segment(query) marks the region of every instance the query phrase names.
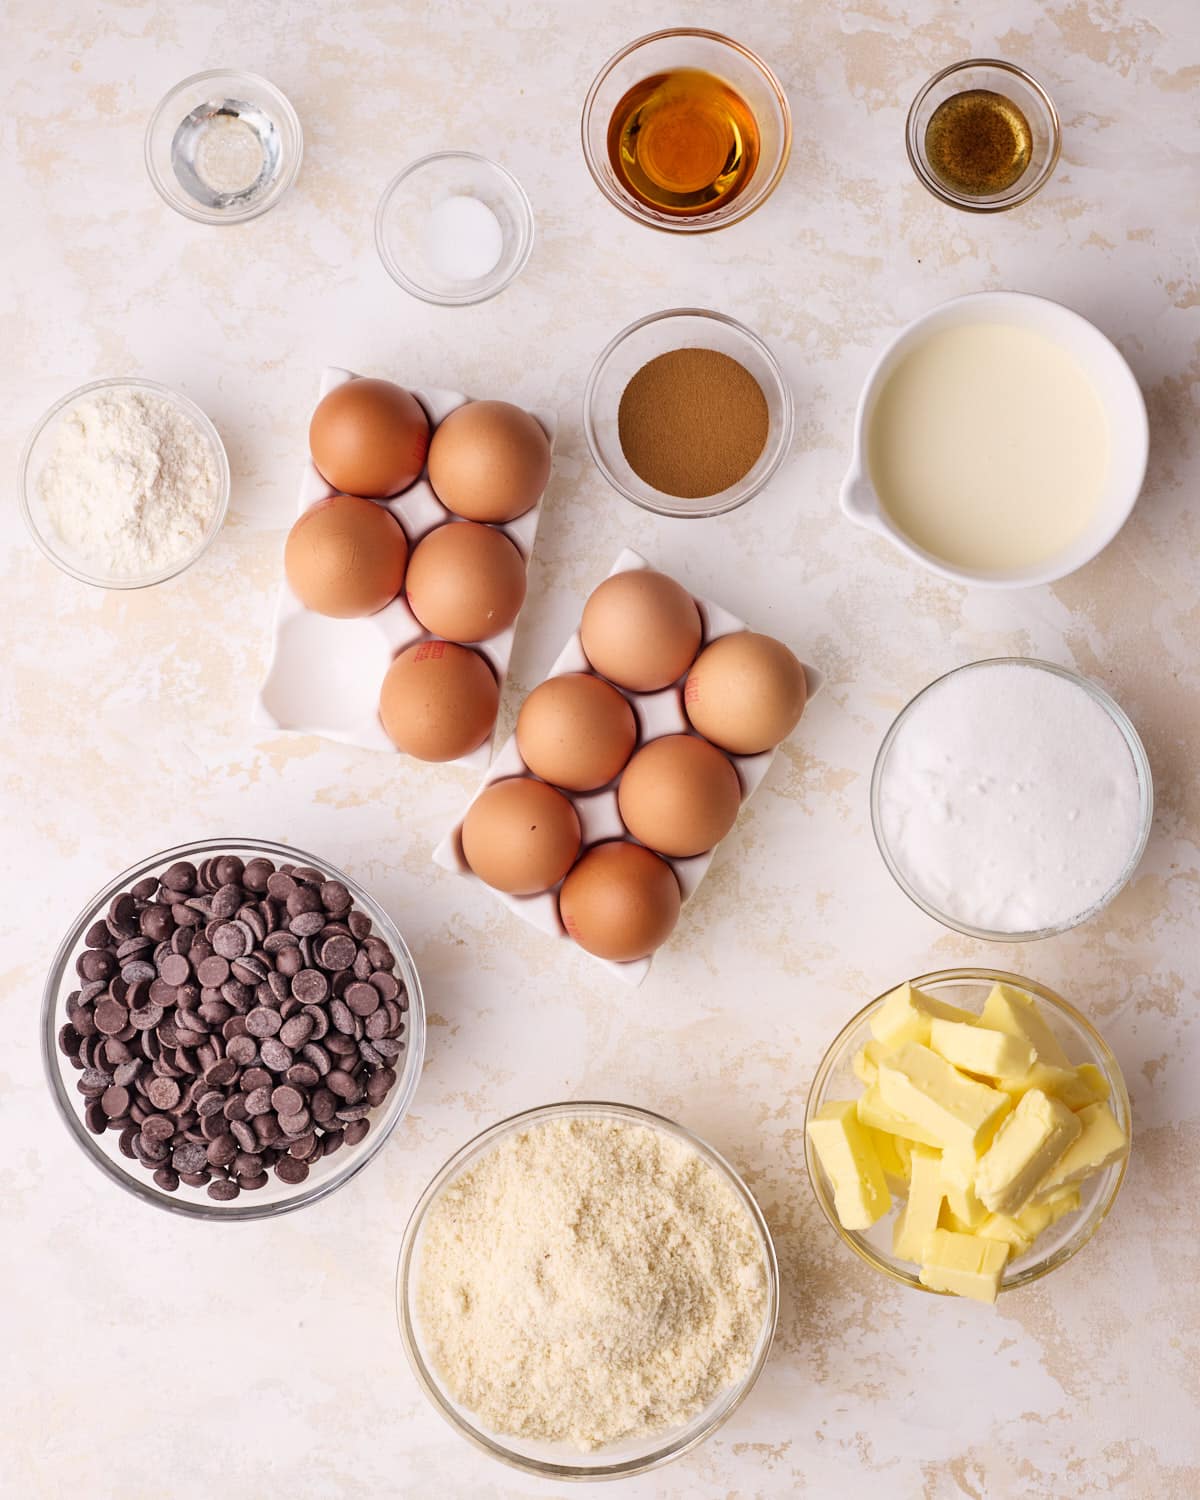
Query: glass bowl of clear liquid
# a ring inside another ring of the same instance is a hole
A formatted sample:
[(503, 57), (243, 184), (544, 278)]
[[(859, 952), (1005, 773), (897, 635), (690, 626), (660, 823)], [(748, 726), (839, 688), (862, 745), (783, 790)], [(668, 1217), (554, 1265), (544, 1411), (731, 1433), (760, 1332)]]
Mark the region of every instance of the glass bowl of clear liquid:
[(164, 201), (183, 216), (208, 225), (238, 223), (257, 217), (275, 205), (293, 183), (302, 159), (303, 139), (299, 118), (286, 96), (269, 81), (254, 74), (230, 70), (211, 70), (188, 77), (169, 91), (152, 114), (145, 137), (145, 160), (150, 180)]

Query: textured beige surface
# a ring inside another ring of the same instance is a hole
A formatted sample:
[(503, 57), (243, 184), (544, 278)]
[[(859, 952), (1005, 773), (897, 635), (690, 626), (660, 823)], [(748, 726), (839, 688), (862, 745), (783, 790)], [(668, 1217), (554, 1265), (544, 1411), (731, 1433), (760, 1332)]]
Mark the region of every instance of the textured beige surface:
[[(1188, 1497), (1200, 1492), (1196, 1034), (1200, 865), (1199, 343), (1200, 18), (1193, 0), (880, 0), (775, 5), (291, 3), (14, 3), (5, 9), (0, 136), (3, 529), (0, 741), (7, 858), (0, 1108), (0, 1491), (6, 1500), (542, 1496), (563, 1491), (490, 1466), (440, 1424), (410, 1379), (395, 1330), (390, 1285), (402, 1222), (427, 1177), (470, 1133), (508, 1112), (557, 1097), (610, 1096), (660, 1109), (699, 1131), (743, 1168), (775, 1231), (786, 1283), (778, 1346), (753, 1398), (691, 1458), (620, 1492), (669, 1500), (747, 1500), (751, 1496)], [(311, 391), (325, 362), (560, 409), (564, 425), (504, 715), (553, 658), (587, 591), (625, 542), (820, 663), (832, 679), (728, 841), (646, 986), (634, 994), (510, 917), (480, 889), (432, 867), (428, 852), (467, 794), (469, 777), (305, 739), (256, 738), (248, 728)], [(272, 1224), (196, 1227), (127, 1202), (84, 1162), (51, 1112), (34, 1045), (39, 988), (52, 947), (82, 900), (117, 869), (156, 847), (225, 829), (290, 840), (347, 866), (386, 902), (406, 932), (426, 982), (432, 1024), (427, 1066), (413, 1112), (371, 1170), (332, 1200)], [(1089, 1009), (1122, 1059), (1134, 1098), (1135, 1148), (1127, 1184), (1105, 1231), (1067, 1269), (991, 1311), (881, 1286), (821, 1222), (804, 1175), (800, 1120), (822, 1046), (861, 1001), (908, 974), (983, 957), (1044, 979)], [(1131, 523), (1098, 562), (1059, 586), (1019, 595), (970, 594), (931, 579), (839, 519), (835, 504), (859, 383), (881, 339), (939, 299), (993, 286), (1058, 296), (1098, 322), (1128, 356), (1148, 395), (1154, 440), (1149, 484)], [(974, 657), (1034, 652), (1097, 677), (1141, 727), (1159, 786), (1154, 837), (1133, 886), (1087, 930), (1030, 947), (992, 949), (945, 933), (904, 902), (874, 853), (865, 797), (874, 750), (895, 709), (935, 673)], [(217, 547), (186, 579), (146, 595), (103, 597), (59, 577), (22, 535), (11, 483), (23, 434), (49, 402), (81, 381), (125, 372), (178, 384), (205, 407), (225, 436), (235, 477), (230, 522)], [(660, 523), (615, 499), (592, 470), (579, 429), (579, 396), (594, 352), (635, 315), (691, 301), (733, 312), (766, 336), (782, 357), (798, 398), (798, 442), (776, 482), (746, 510), (714, 523)], [(592, 188), (577, 148), (577, 111), (593, 71), (618, 44), (686, 14), (735, 29), (778, 67), (797, 118), (792, 166), (774, 199), (744, 227), (688, 243), (629, 225)], [(370, 219), (383, 184), (411, 156), (448, 145), (492, 151), (521, 177), (535, 203), (539, 241), (519, 283), (478, 310), (426, 309), (393, 287), (374, 256)], [(197, 68), (234, 64), (265, 71), (294, 99), (308, 138), (299, 184), (275, 213), (239, 229), (195, 227), (158, 202), (141, 167), (142, 127), (166, 87)], [(1065, 159), (1044, 195), (1013, 215), (973, 219), (941, 208), (914, 183), (902, 149), (904, 108), (931, 70), (974, 51), (1026, 62), (1048, 82), (1065, 120)]]

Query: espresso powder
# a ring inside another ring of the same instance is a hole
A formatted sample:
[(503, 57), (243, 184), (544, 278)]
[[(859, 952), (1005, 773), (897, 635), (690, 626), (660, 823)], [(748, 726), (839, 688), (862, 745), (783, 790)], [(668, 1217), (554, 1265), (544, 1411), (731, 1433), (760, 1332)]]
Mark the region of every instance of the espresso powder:
[(625, 388), (618, 407), (618, 435), (625, 458), (639, 478), (660, 492), (679, 498), (696, 499), (716, 495), (738, 482), (753, 468), (764, 449), (770, 427), (767, 401), (756, 379), (736, 359), (710, 348), (685, 348), (661, 354), (640, 368)]

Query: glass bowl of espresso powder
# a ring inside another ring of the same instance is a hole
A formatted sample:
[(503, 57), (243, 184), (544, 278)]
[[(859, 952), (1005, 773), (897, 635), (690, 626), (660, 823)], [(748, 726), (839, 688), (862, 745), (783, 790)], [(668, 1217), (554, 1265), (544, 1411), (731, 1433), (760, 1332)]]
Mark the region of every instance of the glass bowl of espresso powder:
[(594, 364), (584, 395), (584, 428), (592, 458), (609, 483), (627, 499), (649, 511), (669, 517), (703, 518), (734, 510), (760, 491), (775, 473), (790, 447), (794, 423), (793, 399), (778, 362), (761, 338), (733, 319), (704, 309), (687, 308), (662, 311), (631, 324), (609, 343)]

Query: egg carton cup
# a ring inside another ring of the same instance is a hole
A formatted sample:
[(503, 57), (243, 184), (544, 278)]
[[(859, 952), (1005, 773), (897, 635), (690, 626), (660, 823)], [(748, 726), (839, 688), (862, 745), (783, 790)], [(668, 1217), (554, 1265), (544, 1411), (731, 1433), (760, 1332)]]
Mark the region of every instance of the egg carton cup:
[[(359, 619), (334, 619), (305, 608), (283, 576), (274, 616), (271, 661), (252, 708), (252, 722), (259, 728), (321, 737), (367, 749), (401, 754), (384, 731), (378, 709), (380, 689), (391, 662), (399, 654), (419, 641), (439, 639), (421, 625), (409, 607), (405, 590), (379, 613)], [(440, 503), (424, 469), (419, 480), (400, 494), (379, 502), (399, 521), (411, 551), (429, 532), (460, 519)], [(487, 660), (503, 693), (517, 622), (490, 639), (469, 645)], [(516, 545), (528, 570), (545, 494), (530, 509), (512, 522), (497, 527)], [(449, 414), (472, 399), (459, 392), (432, 389), (412, 391), (435, 429)], [(297, 516), (339, 491), (329, 484), (307, 457), (299, 489)], [(495, 726), (477, 749), (451, 763), (481, 770), (490, 762)], [(322, 372), (318, 399), (358, 376), (348, 370), (329, 366)], [(539, 410), (531, 412), (554, 446), (557, 422), (555, 414)]]
[[(436, 864), (484, 885), (469, 867), (463, 854), (461, 832), (467, 810), (492, 783), (520, 775), (533, 776), (521, 755), (514, 734), (504, 743), (460, 819), (432, 853)], [(620, 690), (633, 707), (639, 727), (635, 751), (652, 740), (675, 733), (694, 733), (683, 707), (683, 680), (654, 694)], [(619, 778), (607, 787), (591, 793), (564, 792), (577, 810), (582, 834), (581, 857), (592, 845), (617, 839), (635, 842), (620, 816), (617, 797)], [(584, 952), (566, 933), (558, 914), (558, 886), (533, 896), (513, 896), (488, 887), (492, 894), (531, 926)], [(703, 621), (701, 651), (715, 639), (751, 628), (715, 603), (693, 595)], [(663, 857), (676, 875), (685, 905), (709, 870), (716, 848), (690, 858)], [(779, 747), (755, 756), (729, 756), (742, 785), (741, 807), (762, 783)], [(578, 629), (567, 643), (550, 670), (547, 679), (574, 672), (594, 672), (586, 656)], [(654, 955), (628, 963), (595, 959), (624, 983), (637, 987), (648, 974)], [(653, 566), (633, 550), (623, 549), (607, 576)], [(825, 679), (819, 670), (804, 662), (809, 701), (820, 691)]]

